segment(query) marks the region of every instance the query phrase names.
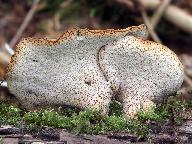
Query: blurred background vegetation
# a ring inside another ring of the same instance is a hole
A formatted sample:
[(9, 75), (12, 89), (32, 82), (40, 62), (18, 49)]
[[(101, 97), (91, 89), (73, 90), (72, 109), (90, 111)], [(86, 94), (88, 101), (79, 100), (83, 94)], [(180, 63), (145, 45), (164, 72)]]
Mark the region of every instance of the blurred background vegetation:
[[(140, 4), (136, 3), (137, 0), (38, 0), (37, 8), (35, 10), (35, 14), (31, 16), (31, 20), (27, 25), (21, 37), (35, 36), (39, 37), (46, 36), (56, 37), (63, 33), (64, 31), (73, 27), (96, 29), (119, 28), (125, 28), (129, 26), (142, 24), (144, 21), (142, 17), (140, 8)], [(23, 22), (28, 12), (29, 12), (35, 1), (33, 0), (0, 0), (0, 40), (3, 41), (10, 42), (18, 30), (20, 26)], [(165, 44), (170, 46), (170, 48), (175, 48), (179, 47), (177, 50), (179, 52), (187, 52), (191, 48), (187, 48), (191, 45), (192, 37), (190, 33), (182, 30), (166, 20), (162, 17), (159, 23), (155, 29), (158, 35), (163, 42)], [(174, 5), (191, 14), (192, 12), (192, 4), (191, 0), (172, 0), (170, 5)], [(154, 11), (146, 9), (149, 16), (153, 15)], [(178, 45), (178, 44), (182, 46), (180, 48)]]

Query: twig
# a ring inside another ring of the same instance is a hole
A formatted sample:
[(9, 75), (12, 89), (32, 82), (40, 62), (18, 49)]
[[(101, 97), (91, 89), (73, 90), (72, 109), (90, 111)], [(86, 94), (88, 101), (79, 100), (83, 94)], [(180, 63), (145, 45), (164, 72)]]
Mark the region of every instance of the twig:
[(10, 43), (10, 47), (14, 48), (15, 44), (17, 43), (21, 36), (24, 31), (28, 25), (32, 18), (38, 6), (38, 4), (40, 0), (34, 0), (33, 4), (31, 8), (25, 18), (22, 24), (21, 25), (13, 38)]
[[(179, 28), (189, 33), (192, 33), (192, 16), (190, 14), (178, 7), (173, 5), (169, 5), (165, 11), (163, 15), (168, 21), (172, 23)], [(142, 5), (146, 9), (153, 10), (157, 9), (161, 2), (161, 0), (132, 0), (132, 2), (138, 4), (138, 3)], [(116, 2), (118, 2), (122, 4), (125, 4), (129, 9), (129, 5), (128, 7), (126, 0), (116, 0)]]
[(123, 4), (130, 8), (133, 8), (134, 6), (134, 4), (132, 0), (116, 0), (116, 2)]
[(143, 9), (141, 9), (141, 14), (143, 18), (144, 22), (148, 29), (149, 33), (154, 41), (160, 43), (162, 43), (158, 36), (155, 32), (153, 28), (147, 15), (145, 10)]
[(185, 72), (184, 79), (184, 80), (187, 84), (188, 85), (192, 88), (192, 81)]
[(70, 5), (73, 1), (74, 0), (66, 0), (62, 2), (60, 6), (60, 8), (65, 8)]
[(57, 13), (54, 14), (53, 21), (54, 25), (54, 29), (58, 31), (61, 27), (60, 19), (60, 15), (58, 11)]
[(11, 56), (6, 54), (2, 52), (0, 52), (0, 61), (3, 65), (7, 65), (9, 63), (10, 59)]
[[(159, 43), (161, 43), (161, 41), (156, 33), (155, 33), (153, 25), (151, 25), (151, 23), (147, 15), (145, 9), (144, 11), (143, 7), (140, 7), (140, 9), (142, 16), (144, 20), (144, 22), (146, 25), (148, 29), (150, 35), (152, 36), (153, 40)], [(131, 1), (126, 2), (128, 1), (125, 0), (116, 0), (116, 2), (122, 3), (126, 5), (128, 8), (130, 6), (129, 2)], [(155, 15), (154, 22), (156, 20), (156, 16)]]
[(164, 0), (150, 20), (147, 15), (145, 10), (143, 9), (141, 9), (141, 13), (145, 23), (149, 31), (147, 38), (148, 36), (149, 38), (149, 33), (152, 36), (153, 40), (159, 43), (162, 43), (155, 31), (155, 28), (159, 22), (165, 10), (169, 4), (170, 4), (171, 0)]
[[(184, 80), (189, 87), (192, 88), (192, 81), (189, 75), (188, 71), (184, 70)], [(185, 67), (184, 68), (185, 70)]]
[[(190, 14), (178, 7), (173, 5), (169, 5), (165, 11), (164, 13), (164, 17), (170, 22), (177, 26), (179, 28), (189, 33), (192, 33), (192, 16)], [(136, 1), (136, 2), (141, 4), (145, 9), (156, 10), (159, 5), (161, 1), (159, 0), (133, 0), (131, 1)]]
[[(155, 12), (152, 17), (150, 21), (151, 25), (151, 29), (155, 30), (156, 27), (162, 17), (162, 16), (164, 12), (168, 6), (170, 4), (171, 0), (163, 0), (161, 4)], [(149, 32), (148, 35), (147, 37), (149, 37)]]
[(170, 4), (171, 0), (163, 0), (161, 4), (155, 12), (150, 21), (153, 29), (154, 29), (159, 22), (165, 11), (169, 4)]

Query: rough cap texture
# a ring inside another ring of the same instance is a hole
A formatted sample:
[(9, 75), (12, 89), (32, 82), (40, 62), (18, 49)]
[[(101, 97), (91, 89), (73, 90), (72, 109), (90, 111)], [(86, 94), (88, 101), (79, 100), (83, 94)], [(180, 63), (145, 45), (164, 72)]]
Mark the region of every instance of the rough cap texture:
[[(144, 40), (147, 31), (144, 25), (136, 27), (131, 27), (121, 30), (99, 30), (77, 29), (73, 29), (64, 33), (61, 37), (56, 40), (49, 40), (41, 38), (28, 38), (24, 39), (18, 44), (15, 55), (12, 58), (11, 63), (8, 65), (7, 76), (8, 89), (18, 98), (22, 105), (31, 110), (37, 106), (71, 105), (82, 109), (89, 108), (98, 110), (102, 110), (103, 114), (107, 114), (111, 97), (115, 95), (124, 103), (124, 110), (127, 115), (132, 115), (132, 109), (138, 110), (139, 106), (143, 100), (151, 104), (151, 100), (156, 100), (161, 99), (165, 96), (171, 94), (177, 90), (181, 84), (183, 79), (183, 73), (182, 66), (175, 54), (165, 47), (159, 44)], [(134, 102), (130, 106), (130, 98)]]
[(118, 94), (117, 93), (116, 98), (123, 102), (124, 108), (124, 112), (128, 115), (134, 116), (140, 108), (154, 105), (153, 101), (154, 102), (160, 102), (164, 98), (168, 96), (172, 95), (178, 90), (181, 85), (183, 81), (183, 67), (178, 58), (173, 52), (166, 47), (160, 44), (131, 36), (126, 36), (126, 37), (105, 46), (100, 50), (99, 61), (103, 72)]

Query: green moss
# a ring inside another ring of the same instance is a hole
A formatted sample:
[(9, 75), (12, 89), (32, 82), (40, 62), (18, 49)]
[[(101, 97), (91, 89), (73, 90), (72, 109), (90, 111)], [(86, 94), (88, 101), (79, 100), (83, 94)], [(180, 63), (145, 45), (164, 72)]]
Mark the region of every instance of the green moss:
[(158, 121), (161, 122), (165, 121), (168, 117), (169, 112), (168, 111), (164, 109), (165, 110), (159, 110), (159, 109), (155, 107), (151, 107), (148, 111), (144, 111), (144, 110), (139, 111), (138, 116), (139, 119), (143, 121), (150, 120)]
[(187, 109), (191, 107), (192, 107), (191, 102), (187, 102), (183, 100), (179, 100), (176, 95), (175, 97), (171, 97), (165, 102), (159, 106), (157, 107), (152, 107), (147, 111), (142, 111), (144, 110), (139, 111), (138, 116), (139, 120), (143, 121), (150, 120), (161, 122), (164, 122), (169, 119), (172, 118), (174, 119), (175, 123), (180, 124), (182, 121), (182, 117), (180, 117), (180, 113), (184, 112)]
[(43, 125), (52, 127), (57, 128), (62, 128), (75, 133), (80, 134), (78, 133), (93, 134), (101, 134), (111, 132), (126, 132), (137, 135), (141, 136), (145, 136), (149, 135), (150, 131), (144, 121), (150, 120), (163, 122), (170, 118), (175, 114), (174, 117), (176, 123), (181, 123), (182, 119), (177, 114), (177, 112), (181, 112), (181, 110), (186, 110), (184, 109), (188, 108), (192, 105), (184, 101), (179, 101), (175, 98), (171, 98), (170, 100), (158, 107), (152, 107), (149, 111), (145, 112), (141, 110), (138, 114), (138, 119), (129, 119), (124, 117), (122, 113), (122, 105), (115, 101), (112, 102), (110, 106), (110, 112), (108, 116), (104, 116), (99, 113), (101, 112), (90, 110), (79, 111), (69, 108), (58, 110), (48, 109), (44, 109), (34, 112), (28, 112), (7, 104), (3, 103), (0, 104), (0, 124), (11, 124), (17, 126), (22, 120), (26, 125), (26, 127), (38, 127)]
[(21, 109), (15, 107), (4, 103), (0, 104), (0, 124), (17, 124), (21, 119)]
[[(15, 107), (5, 104), (1, 104), (0, 116), (1, 120), (0, 119), (0, 124), (10, 124), (17, 125), (20, 121), (24, 121), (27, 126), (31, 126), (36, 127), (44, 125), (44, 126), (48, 126), (56, 128), (62, 128), (75, 133), (80, 134), (78, 133), (93, 134), (100, 134), (110, 132), (114, 132), (125, 131), (139, 135), (145, 136), (149, 133), (148, 128), (138, 121), (125, 119), (119, 112), (115, 111), (116, 113), (111, 112), (111, 116), (104, 116), (99, 113), (101, 112), (90, 110), (86, 110), (78, 112), (77, 111), (73, 111), (70, 109), (68, 109), (69, 113), (65, 112), (67, 111), (66, 109), (64, 113), (60, 111), (58, 111), (51, 109), (44, 109), (34, 112), (27, 112)], [(117, 102), (116, 105), (117, 107)]]
[(109, 107), (109, 115), (112, 115), (119, 116), (123, 115), (123, 105), (117, 101), (116, 100), (112, 100)]

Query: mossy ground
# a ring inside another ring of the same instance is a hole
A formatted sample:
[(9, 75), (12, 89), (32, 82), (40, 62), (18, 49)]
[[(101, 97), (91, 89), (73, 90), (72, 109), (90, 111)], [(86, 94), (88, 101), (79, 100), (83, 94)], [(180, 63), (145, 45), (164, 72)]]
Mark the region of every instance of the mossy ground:
[(6, 103), (0, 103), (0, 125), (7, 124), (18, 126), (23, 122), (27, 127), (31, 127), (47, 126), (57, 128), (62, 128), (77, 134), (83, 133), (86, 134), (102, 134), (110, 132), (126, 132), (137, 135), (146, 137), (150, 135), (150, 130), (146, 122), (150, 120), (153, 121), (164, 122), (173, 117), (176, 123), (180, 123), (182, 119), (178, 116), (173, 114), (184, 110), (191, 106), (191, 104), (184, 101), (180, 101), (175, 98), (171, 98), (170, 100), (160, 106), (156, 108), (151, 108), (147, 113), (141, 110), (138, 114), (138, 119), (133, 119), (125, 118), (122, 113), (122, 106), (114, 100), (110, 106), (110, 112), (108, 116), (103, 116), (97, 111), (90, 110), (78, 111), (71, 109), (58, 110), (50, 109), (42, 109), (38, 111), (34, 112), (28, 112), (19, 108), (10, 105)]

